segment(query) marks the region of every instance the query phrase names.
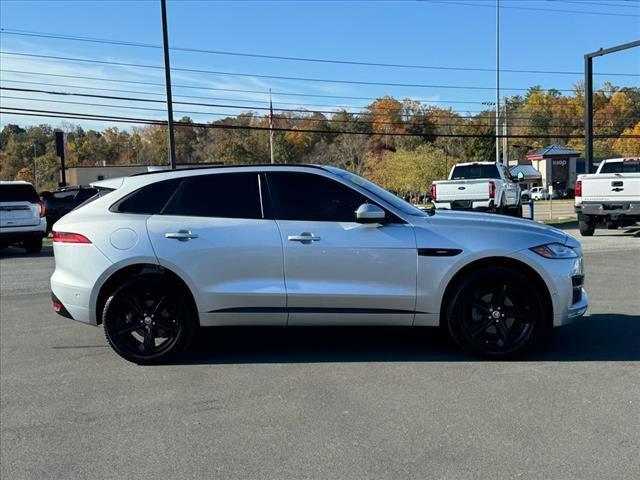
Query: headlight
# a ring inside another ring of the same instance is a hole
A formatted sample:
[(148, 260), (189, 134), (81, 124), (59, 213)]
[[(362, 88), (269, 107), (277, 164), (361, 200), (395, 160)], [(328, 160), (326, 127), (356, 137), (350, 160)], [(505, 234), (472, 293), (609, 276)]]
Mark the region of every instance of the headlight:
[(542, 245), (529, 249), (534, 252), (546, 258), (555, 259), (578, 258), (578, 254), (571, 248), (567, 246), (563, 245), (559, 243), (552, 243), (548, 244)]

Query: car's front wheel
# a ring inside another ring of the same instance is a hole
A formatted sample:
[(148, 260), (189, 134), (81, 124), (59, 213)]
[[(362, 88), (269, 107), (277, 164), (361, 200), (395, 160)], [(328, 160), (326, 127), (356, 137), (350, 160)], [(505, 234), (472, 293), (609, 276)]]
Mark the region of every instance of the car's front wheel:
[(140, 364), (154, 364), (166, 362), (188, 347), (193, 337), (197, 324), (197, 315), (189, 294), (184, 287), (161, 275), (152, 274), (135, 277), (125, 282), (108, 297), (104, 307), (102, 317), (106, 338), (114, 350), (125, 359)]
[(474, 271), (464, 277), (454, 288), (447, 301), (446, 318), (448, 330), (456, 342), (465, 349), (483, 358), (496, 359), (506, 358), (520, 353), (531, 343), (543, 323), (544, 308), (542, 295), (528, 277), (519, 271), (505, 267), (491, 267)]
[(24, 247), (27, 253), (33, 254), (41, 252), (43, 245), (43, 239), (41, 238), (30, 238), (32, 239), (25, 240), (24, 243)]

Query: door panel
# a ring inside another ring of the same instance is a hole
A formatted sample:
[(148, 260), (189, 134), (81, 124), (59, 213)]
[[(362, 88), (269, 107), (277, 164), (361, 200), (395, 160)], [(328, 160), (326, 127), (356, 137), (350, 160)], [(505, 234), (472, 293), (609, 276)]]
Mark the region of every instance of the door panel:
[(269, 194), (268, 211), (277, 221), (282, 237), (289, 324), (412, 324), (415, 309), (417, 254), (413, 227), (403, 223), (392, 223), (396, 218), (389, 214), (390, 221), (387, 225), (355, 223), (355, 211), (361, 204), (375, 202), (323, 172), (316, 174), (297, 172), (267, 172)]
[[(155, 215), (148, 219), (147, 226), (152, 244), (160, 264), (174, 271), (190, 281), (197, 303), (203, 325), (244, 324), (286, 324), (286, 294), (284, 281), (281, 239), (275, 221), (271, 220), (194, 217)], [(166, 238), (166, 233), (176, 233), (181, 231), (188, 232), (198, 237), (189, 239)]]
[(202, 325), (241, 324), (286, 324), (286, 293), (284, 281), (282, 243), (276, 221), (263, 218), (257, 172), (245, 172), (193, 176), (183, 180), (160, 211), (148, 219), (147, 228), (159, 263), (172, 269), (189, 281), (195, 296)]
[[(401, 224), (381, 226), (351, 223), (295, 221), (278, 221), (282, 236), (284, 249), (285, 278), (288, 298), (289, 324), (393, 324), (412, 325), (415, 310), (417, 254), (412, 226)], [(311, 243), (287, 240), (289, 236), (297, 236), (304, 232), (311, 233), (320, 239)]]

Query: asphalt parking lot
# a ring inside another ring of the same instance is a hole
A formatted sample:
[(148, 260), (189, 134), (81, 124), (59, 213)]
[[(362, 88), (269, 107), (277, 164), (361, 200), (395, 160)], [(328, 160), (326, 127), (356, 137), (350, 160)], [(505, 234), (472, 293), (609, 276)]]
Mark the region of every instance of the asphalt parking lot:
[[(124, 362), (108, 348), (102, 330), (57, 317), (51, 309), (47, 280), (54, 267), (49, 246), (40, 256), (28, 256), (16, 248), (4, 252), (0, 262), (1, 478), (6, 479), (60, 479), (233, 478), (244, 479), (415, 478), (640, 479), (640, 229), (598, 230), (593, 238), (582, 238), (591, 304), (588, 316), (545, 337), (524, 359), (512, 362), (480, 362), (461, 353), (437, 330), (386, 329), (212, 330), (200, 337), (194, 356), (176, 365), (141, 367)], [(564, 227), (576, 236), (574, 224)]]

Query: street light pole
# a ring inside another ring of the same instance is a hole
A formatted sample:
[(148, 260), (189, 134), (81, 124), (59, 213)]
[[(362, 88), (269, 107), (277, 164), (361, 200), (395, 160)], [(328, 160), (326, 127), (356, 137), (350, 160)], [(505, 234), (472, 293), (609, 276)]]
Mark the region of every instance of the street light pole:
[(499, 123), (500, 117), (500, 48), (500, 0), (496, 0), (496, 73), (496, 118), (495, 122), (496, 136), (496, 161), (498, 164), (501, 160), (500, 155), (500, 146), (499, 142), (500, 132), (500, 127)]
[(166, 90), (166, 95), (168, 119), (168, 151), (171, 170), (176, 170), (175, 144), (174, 135), (173, 113), (172, 102), (169, 52), (166, 10), (166, 0), (160, 0), (161, 2), (162, 23), (163, 37), (164, 63)]

